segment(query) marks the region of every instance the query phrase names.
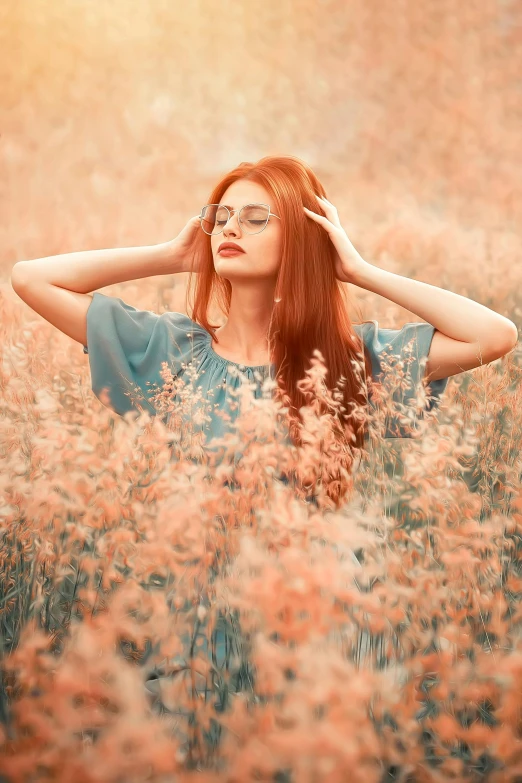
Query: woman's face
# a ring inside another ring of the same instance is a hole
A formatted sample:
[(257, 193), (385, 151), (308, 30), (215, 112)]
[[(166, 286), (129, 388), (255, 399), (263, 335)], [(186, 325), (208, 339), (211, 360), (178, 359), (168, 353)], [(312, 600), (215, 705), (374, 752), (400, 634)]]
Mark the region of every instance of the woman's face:
[[(265, 228), (257, 234), (249, 234), (238, 221), (238, 212), (244, 204), (261, 203), (266, 204), (277, 213), (274, 202), (263, 186), (247, 180), (236, 180), (225, 192), (219, 202), (237, 211), (232, 212), (230, 219), (224, 227), (222, 233), (211, 235), (211, 245), (215, 271), (219, 275), (231, 281), (245, 282), (261, 278), (273, 278), (275, 283), (279, 269), (281, 258), (282, 229), (281, 220), (271, 214)], [(245, 252), (228, 257), (217, 252), (223, 242), (232, 242), (240, 246)]]

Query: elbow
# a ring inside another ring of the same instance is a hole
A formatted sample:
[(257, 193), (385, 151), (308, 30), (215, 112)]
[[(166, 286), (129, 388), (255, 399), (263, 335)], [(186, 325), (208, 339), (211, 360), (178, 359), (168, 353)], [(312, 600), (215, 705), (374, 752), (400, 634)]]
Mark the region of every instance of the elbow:
[(511, 350), (517, 345), (518, 339), (518, 329), (516, 325), (512, 322), (510, 322), (511, 326), (510, 332), (510, 336), (509, 345), (510, 345), (509, 350)]
[(22, 262), (18, 262), (13, 266), (10, 279), (11, 285), (14, 291), (17, 292), (25, 285), (27, 278), (27, 272), (26, 267), (23, 266), (25, 262), (21, 261)]
[(518, 331), (517, 327), (513, 322), (509, 321), (507, 327), (503, 330), (503, 334), (498, 336), (497, 345), (498, 350), (501, 351), (501, 356), (502, 356), (510, 352), (518, 344)]

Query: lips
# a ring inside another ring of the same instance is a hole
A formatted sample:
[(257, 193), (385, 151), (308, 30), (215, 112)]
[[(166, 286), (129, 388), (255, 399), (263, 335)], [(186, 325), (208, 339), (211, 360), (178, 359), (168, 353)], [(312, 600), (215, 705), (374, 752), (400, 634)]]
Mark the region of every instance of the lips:
[(218, 253), (219, 253), (223, 250), (230, 249), (230, 250), (234, 250), (240, 252), (245, 252), (240, 246), (234, 243), (229, 242), (225, 242), (220, 245), (218, 249)]

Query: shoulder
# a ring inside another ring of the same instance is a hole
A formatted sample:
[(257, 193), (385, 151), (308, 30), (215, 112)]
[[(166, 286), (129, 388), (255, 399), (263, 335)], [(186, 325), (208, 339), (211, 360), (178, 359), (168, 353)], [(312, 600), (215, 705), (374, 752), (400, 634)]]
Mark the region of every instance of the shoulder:
[(398, 328), (390, 328), (382, 326), (375, 319), (352, 325), (363, 340), (368, 350), (376, 371), (379, 372), (383, 361), (388, 358), (393, 359), (400, 359), (410, 354), (416, 363), (425, 360), (429, 352), (435, 328), (431, 324), (423, 322), (409, 322)]
[(380, 368), (379, 355), (383, 348), (382, 343), (383, 335), (380, 329), (377, 320), (370, 320), (352, 324), (354, 330), (361, 339), (370, 357), (372, 366), (372, 375), (376, 375)]
[(167, 311), (160, 316), (170, 339), (174, 341), (174, 345), (181, 346), (189, 344), (193, 346), (197, 344), (203, 343), (210, 339), (210, 335), (205, 328), (185, 314), (177, 311)]
[(182, 338), (192, 336), (202, 337), (208, 334), (206, 330), (184, 313), (175, 311), (166, 311), (159, 314), (151, 310), (141, 309), (129, 304), (119, 297), (110, 297), (97, 292), (93, 296), (91, 317), (104, 316), (128, 334), (135, 335), (140, 332), (146, 335), (154, 332), (160, 336), (165, 330)]
[(183, 328), (192, 329), (195, 331), (206, 333), (206, 330), (202, 326), (192, 319), (186, 314), (176, 311), (166, 311), (159, 316), (164, 320), (166, 324), (175, 328)]
[[(87, 313), (87, 328), (88, 344), (92, 350), (95, 346), (99, 351), (104, 345), (116, 351), (118, 345), (125, 354), (146, 352), (150, 354), (157, 349), (163, 353), (171, 349), (175, 354), (177, 346), (182, 349), (203, 341), (208, 334), (205, 329), (181, 312), (169, 311), (159, 314), (151, 310), (137, 308), (119, 297), (109, 296), (95, 291)], [(84, 346), (84, 353), (91, 353), (88, 347)]]
[[(353, 324), (354, 328), (362, 338), (370, 356), (372, 367), (372, 375), (375, 380), (386, 380), (389, 371), (398, 361), (404, 361), (404, 369), (412, 385), (412, 392), (425, 379), (427, 362), (430, 353), (433, 337), (436, 330), (434, 326), (426, 322), (409, 322), (397, 329), (382, 327), (375, 319), (358, 324)], [(433, 395), (440, 396), (445, 389), (448, 382), (448, 377), (430, 381), (430, 390)]]
[(364, 321), (360, 323), (352, 323), (352, 326), (357, 334), (362, 337), (363, 337), (365, 342), (367, 341), (369, 337), (377, 331), (378, 327), (378, 322), (375, 320), (370, 320), (368, 321)]

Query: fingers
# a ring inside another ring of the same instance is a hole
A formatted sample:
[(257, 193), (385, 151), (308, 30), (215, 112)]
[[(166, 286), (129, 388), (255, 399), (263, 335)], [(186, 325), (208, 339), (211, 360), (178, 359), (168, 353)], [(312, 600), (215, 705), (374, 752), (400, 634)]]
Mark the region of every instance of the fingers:
[(313, 219), (326, 227), (330, 222), (325, 216), (321, 215), (310, 210), (303, 205), (303, 209), (308, 213), (307, 216)]
[(321, 201), (325, 202), (327, 204), (331, 207), (335, 208), (333, 204), (324, 197), (318, 196), (320, 195), (315, 194), (317, 199), (318, 198)]

